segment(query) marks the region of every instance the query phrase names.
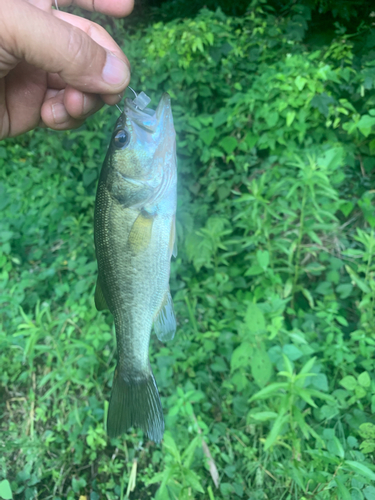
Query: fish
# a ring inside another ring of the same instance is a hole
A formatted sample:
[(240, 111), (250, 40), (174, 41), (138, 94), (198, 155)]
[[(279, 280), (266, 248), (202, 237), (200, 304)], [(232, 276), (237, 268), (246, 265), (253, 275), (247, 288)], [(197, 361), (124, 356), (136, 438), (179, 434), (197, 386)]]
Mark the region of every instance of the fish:
[(162, 440), (165, 426), (162, 406), (157, 386), (149, 360), (149, 346), (152, 328), (160, 341), (165, 342), (174, 338), (176, 330), (176, 320), (169, 285), (171, 256), (177, 256), (176, 235), (177, 174), (176, 149), (176, 135), (174, 127), (170, 96), (164, 92), (155, 110), (147, 108), (144, 103), (137, 105), (137, 100), (126, 99), (124, 109), (116, 123), (99, 178), (95, 203), (94, 222), (94, 238), (98, 272), (95, 294), (95, 304), (98, 311), (108, 310), (113, 314), (117, 343), (117, 359), (107, 417), (107, 433), (109, 437), (115, 437), (128, 431), (130, 427), (142, 429), (148, 438), (158, 443)]

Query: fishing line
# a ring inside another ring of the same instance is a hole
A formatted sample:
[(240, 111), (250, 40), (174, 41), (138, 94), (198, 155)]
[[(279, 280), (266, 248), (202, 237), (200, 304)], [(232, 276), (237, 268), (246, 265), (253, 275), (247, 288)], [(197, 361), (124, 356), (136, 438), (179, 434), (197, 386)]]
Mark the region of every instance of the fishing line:
[(138, 97), (138, 95), (134, 90), (134, 89), (129, 86), (127, 87), (134, 93), (136, 98)]

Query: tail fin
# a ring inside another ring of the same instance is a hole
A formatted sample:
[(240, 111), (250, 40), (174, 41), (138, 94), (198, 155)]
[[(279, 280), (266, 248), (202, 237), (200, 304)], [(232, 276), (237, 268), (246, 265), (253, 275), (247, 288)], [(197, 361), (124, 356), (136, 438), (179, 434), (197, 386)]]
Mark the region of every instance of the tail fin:
[(155, 380), (151, 371), (145, 374), (144, 378), (125, 378), (121, 376), (120, 371), (116, 369), (113, 383), (112, 392), (109, 405), (107, 423), (107, 432), (110, 437), (115, 437), (125, 432), (131, 427), (138, 427), (142, 429), (150, 439), (158, 443), (162, 440), (164, 431), (164, 421), (163, 412), (159, 395)]

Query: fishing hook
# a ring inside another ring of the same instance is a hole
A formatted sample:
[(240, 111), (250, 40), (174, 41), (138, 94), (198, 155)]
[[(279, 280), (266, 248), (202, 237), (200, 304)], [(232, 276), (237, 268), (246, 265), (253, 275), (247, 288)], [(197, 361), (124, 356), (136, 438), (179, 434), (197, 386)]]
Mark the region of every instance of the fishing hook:
[(138, 95), (134, 90), (134, 89), (129, 86), (127, 87), (134, 93), (136, 98), (138, 97)]

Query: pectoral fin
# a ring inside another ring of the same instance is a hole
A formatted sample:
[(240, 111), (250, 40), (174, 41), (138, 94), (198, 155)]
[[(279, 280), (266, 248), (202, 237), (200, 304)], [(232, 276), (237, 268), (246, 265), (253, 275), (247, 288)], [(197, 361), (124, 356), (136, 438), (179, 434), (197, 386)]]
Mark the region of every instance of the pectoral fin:
[(98, 279), (96, 284), (95, 295), (95, 305), (98, 311), (109, 309), (105, 299)]
[(171, 295), (169, 289), (165, 295), (165, 296), (161, 307), (159, 311), (154, 320), (154, 329), (156, 335), (160, 341), (165, 342), (173, 339), (176, 331), (176, 320)]
[(170, 255), (173, 255), (173, 257), (177, 257), (177, 244), (176, 225), (176, 220), (174, 215), (171, 227), (170, 237), (169, 246), (170, 251)]
[(131, 249), (134, 253), (138, 253), (146, 249), (149, 244), (151, 240), (152, 231), (152, 227), (154, 219), (153, 216), (144, 211), (138, 215), (138, 216), (133, 225), (129, 235), (128, 241)]

